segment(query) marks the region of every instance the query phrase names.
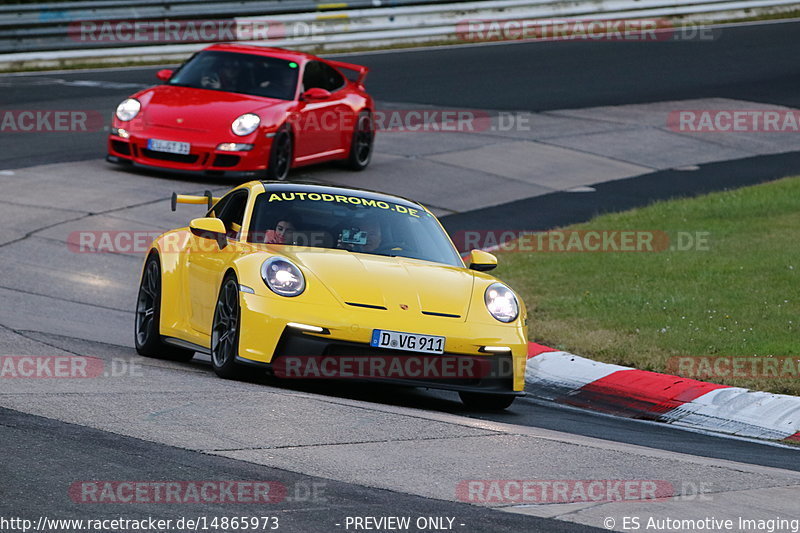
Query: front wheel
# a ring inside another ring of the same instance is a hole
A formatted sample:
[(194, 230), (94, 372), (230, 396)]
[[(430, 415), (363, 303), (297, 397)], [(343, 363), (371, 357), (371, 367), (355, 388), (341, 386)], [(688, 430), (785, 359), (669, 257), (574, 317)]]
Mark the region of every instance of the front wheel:
[(218, 376), (228, 379), (235, 379), (241, 376), (241, 366), (235, 361), (238, 354), (240, 317), (239, 290), (239, 285), (234, 275), (230, 274), (223, 281), (219, 294), (214, 314), (211, 338), (211, 357), (213, 370)]
[(494, 411), (507, 409), (514, 401), (516, 397), (511, 395), (506, 395), (485, 393), (459, 392), (459, 396), (466, 407), (477, 410), (489, 410)]
[(370, 111), (362, 111), (359, 115), (353, 134), (349, 156), (347, 161), (347, 165), (350, 169), (358, 171), (364, 170), (370, 164), (373, 148), (374, 138), (373, 119)]
[(286, 181), (288, 177), (293, 155), (293, 142), (291, 132), (287, 126), (283, 126), (277, 132), (273, 140), (266, 172), (266, 180)]
[(148, 259), (143, 272), (137, 299), (135, 318), (135, 346), (137, 353), (143, 356), (178, 361), (187, 361), (193, 358), (194, 351), (166, 344), (162, 341), (160, 333), (160, 323), (162, 283), (159, 258), (157, 254), (153, 252)]

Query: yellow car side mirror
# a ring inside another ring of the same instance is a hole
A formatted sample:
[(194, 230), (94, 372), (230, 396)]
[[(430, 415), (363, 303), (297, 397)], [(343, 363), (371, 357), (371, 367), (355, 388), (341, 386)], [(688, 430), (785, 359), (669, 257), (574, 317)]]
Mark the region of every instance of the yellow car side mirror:
[(227, 243), (227, 231), (223, 221), (217, 218), (209, 217), (192, 219), (189, 226), (193, 234), (202, 238), (217, 240), (220, 248), (224, 248)]
[(470, 251), (470, 263), (469, 268), (478, 271), (488, 271), (497, 267), (497, 259), (494, 255), (484, 251), (476, 249)]

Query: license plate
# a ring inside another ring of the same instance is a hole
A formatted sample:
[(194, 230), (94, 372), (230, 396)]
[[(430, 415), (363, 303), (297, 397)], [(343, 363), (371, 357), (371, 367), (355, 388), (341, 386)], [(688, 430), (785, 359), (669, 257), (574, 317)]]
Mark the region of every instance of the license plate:
[(370, 345), (376, 347), (417, 352), (440, 354), (444, 353), (445, 337), (401, 332), (375, 329), (373, 332)]
[(190, 154), (190, 143), (182, 142), (153, 139), (148, 139), (148, 149), (155, 151), (186, 155)]

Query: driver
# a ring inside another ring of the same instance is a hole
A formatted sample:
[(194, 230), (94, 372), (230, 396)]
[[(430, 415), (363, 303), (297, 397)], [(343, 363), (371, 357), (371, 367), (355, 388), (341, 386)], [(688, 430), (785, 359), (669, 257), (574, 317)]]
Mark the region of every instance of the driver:
[(206, 73), (201, 80), (201, 85), (205, 88), (221, 90), (234, 90), (240, 69), (238, 62), (228, 59), (224, 59), (217, 62), (216, 67)]
[(295, 223), (287, 217), (285, 217), (277, 222), (274, 230), (267, 230), (265, 237), (265, 242), (269, 244), (285, 244), (293, 242), (293, 234), (295, 230)]

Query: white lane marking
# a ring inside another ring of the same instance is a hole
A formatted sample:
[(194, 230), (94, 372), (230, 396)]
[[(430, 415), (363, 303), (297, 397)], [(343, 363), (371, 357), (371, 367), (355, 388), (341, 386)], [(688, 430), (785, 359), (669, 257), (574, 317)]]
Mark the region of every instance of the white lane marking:
[(15, 175), (15, 172), (10, 170), (0, 170), (0, 175), (8, 176), (12, 176)]
[(100, 80), (68, 80), (59, 78), (45, 77), (26, 77), (6, 78), (0, 77), (0, 87), (48, 86), (51, 85), (57, 85), (79, 87), (90, 87), (115, 90), (118, 89), (142, 89), (148, 87), (148, 84), (134, 83), (128, 83)]
[(107, 81), (87, 80), (58, 80), (59, 84), (68, 86), (81, 87), (91, 87), (113, 89), (140, 89), (148, 87), (150, 85), (135, 83), (124, 83)]

